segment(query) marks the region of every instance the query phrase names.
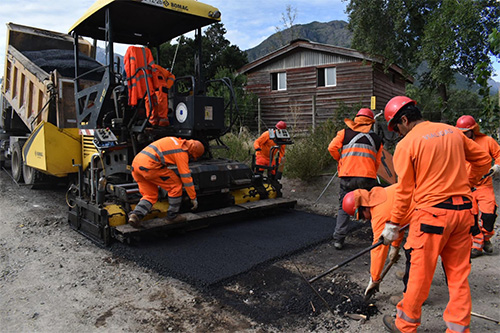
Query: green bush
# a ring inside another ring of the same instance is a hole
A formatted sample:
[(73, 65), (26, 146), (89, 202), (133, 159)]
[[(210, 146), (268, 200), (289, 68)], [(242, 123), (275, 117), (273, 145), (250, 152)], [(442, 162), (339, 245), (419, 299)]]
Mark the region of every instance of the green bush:
[(214, 158), (226, 158), (237, 161), (245, 163), (249, 165), (252, 161), (253, 149), (253, 143), (254, 139), (246, 129), (242, 128), (238, 133), (231, 132), (221, 137), (221, 140), (226, 147), (222, 146), (218, 149), (212, 149), (212, 153)]
[(328, 120), (316, 129), (310, 135), (296, 139), (294, 144), (288, 147), (286, 152), (285, 175), (291, 178), (298, 178), (304, 180), (308, 180), (324, 172), (334, 161), (327, 149), (330, 142), (339, 130), (343, 127), (344, 123), (340, 124), (333, 120)]
[(291, 178), (298, 178), (302, 180), (308, 180), (325, 172), (336, 167), (336, 163), (328, 151), (328, 146), (331, 141), (336, 135), (338, 131), (346, 127), (344, 122), (344, 118), (353, 118), (360, 106), (356, 105), (349, 108), (342, 103), (334, 112), (332, 117), (312, 131), (312, 130), (305, 136), (294, 138), (295, 143), (287, 148), (285, 168), (284, 175)]

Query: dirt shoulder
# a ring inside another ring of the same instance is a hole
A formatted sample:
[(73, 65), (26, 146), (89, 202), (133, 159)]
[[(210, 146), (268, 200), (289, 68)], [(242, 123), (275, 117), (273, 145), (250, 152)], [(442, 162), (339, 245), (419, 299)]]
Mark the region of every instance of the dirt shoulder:
[[(389, 272), (371, 308), (362, 308), (359, 299), (368, 281), (369, 257), (364, 256), (315, 284), (329, 305), (331, 312), (300, 276), (311, 277), (333, 266), (370, 243), (370, 231), (366, 226), (348, 238), (348, 245), (345, 251), (336, 251), (329, 241), (279, 261), (261, 266), (226, 283), (206, 288), (197, 288), (173, 278), (161, 276), (134, 263), (113, 256), (107, 249), (99, 247), (68, 227), (64, 189), (33, 190), (15, 185), (3, 170), (0, 174), (0, 296), (0, 331), (5, 332), (189, 332), (332, 332), (382, 332), (381, 313), (394, 313), (394, 307), (388, 303), (389, 297), (403, 289), (402, 283)], [(494, 236), (495, 254), (474, 259), (470, 280), (473, 298), (473, 311), (499, 319), (500, 276), (499, 271), (499, 237)], [(331, 177), (326, 176), (309, 183), (284, 180), (284, 196), (297, 199), (299, 209), (324, 215), (336, 214), (338, 185), (335, 180), (316, 205), (315, 201)], [(422, 330), (430, 332), (445, 330), (441, 316), (447, 301), (447, 292), (442, 270), (438, 267), (430, 296), (423, 309)], [(477, 332), (498, 331), (499, 325), (473, 317), (470, 329)], [(369, 312), (375, 309), (376, 313), (371, 315), (368, 320), (356, 320), (346, 317), (345, 313)], [(397, 268), (402, 269), (404, 264), (402, 259)]]

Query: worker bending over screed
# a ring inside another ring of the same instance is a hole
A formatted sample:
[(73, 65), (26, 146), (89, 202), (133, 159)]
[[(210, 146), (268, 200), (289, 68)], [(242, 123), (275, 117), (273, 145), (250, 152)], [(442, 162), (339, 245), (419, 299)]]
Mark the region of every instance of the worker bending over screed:
[[(270, 138), (269, 130), (263, 133), (259, 138), (254, 141), (254, 148), (256, 152), (256, 164), (264, 166), (276, 166), (275, 156), (274, 154), (272, 157), (270, 155), (272, 147), (277, 146), (276, 142)], [(285, 145), (280, 145), (279, 152), (279, 157), (278, 161), (280, 165), (281, 164), (285, 154)], [(283, 130), (287, 128), (287, 124), (283, 121), (279, 121), (275, 126), (276, 129)], [(264, 171), (262, 168), (257, 170), (259, 173)]]
[[(368, 191), (364, 189), (358, 189), (346, 194), (343, 201), (343, 210), (350, 215), (358, 219), (362, 219), (371, 221), (373, 236), (373, 245), (379, 241), (386, 222), (390, 219), (391, 210), (394, 202), (396, 184), (386, 187), (375, 187)], [(389, 263), (395, 263), (399, 258), (399, 250), (405, 233), (400, 233), (399, 237), (391, 243), (390, 250), (388, 245), (382, 245), (375, 248), (370, 252), (371, 261), (370, 270), (370, 281), (365, 291), (365, 300), (370, 299), (379, 289), (386, 259), (389, 252)], [(414, 209), (413, 205), (408, 211), (408, 215), (404, 218), (403, 225), (408, 224)]]
[[(184, 216), (178, 214), (182, 203), (183, 185), (191, 201), (193, 211), (198, 208), (198, 203), (195, 189), (189, 166), (189, 157), (196, 159), (200, 157), (204, 152), (204, 146), (200, 141), (194, 140), (188, 140), (172, 137), (165, 137), (150, 144), (139, 153), (135, 157), (132, 164), (132, 175), (138, 185), (142, 198), (132, 212), (130, 212), (128, 223), (134, 227), (140, 227), (140, 221), (151, 209), (158, 199), (158, 187), (160, 187), (168, 192), (168, 201), (169, 205), (166, 220), (172, 223), (182, 222), (186, 220)], [(169, 168), (169, 166), (176, 166), (178, 171), (179, 175)]]
[(489, 254), (493, 252), (493, 248), (491, 239), (494, 234), (494, 225), (496, 218), (497, 205), (494, 191), (492, 178), (500, 173), (500, 145), (492, 138), (480, 132), (479, 126), (471, 115), (464, 115), (457, 120), (456, 127), (463, 131), (466, 136), (480, 145), (490, 156), (494, 163), (488, 173), (490, 176), (484, 178), (480, 182), (473, 190), (472, 195), (478, 206), (480, 214), (479, 219), (479, 229), (477, 234), (473, 236), (473, 240), (471, 252), (471, 258), (475, 258), (482, 255), (483, 251)]
[[(446, 124), (424, 121), (415, 101), (405, 96), (396, 96), (387, 103), (384, 113), (390, 131), (395, 131), (403, 137), (396, 147), (393, 160), (398, 181), (390, 220), (386, 223), (381, 235), (386, 245), (399, 238), (399, 228), (405, 223), (405, 219), (414, 199), (416, 209), (411, 218), (408, 236), (404, 247), (407, 260), (403, 298), (397, 305), (397, 315), (395, 320), (389, 315), (384, 316), (383, 321), (386, 327), (392, 332), (416, 332), (421, 322), (421, 306), (428, 296), (439, 255), (446, 275), (449, 294), (449, 301), (443, 315), (447, 328), (447, 332), (469, 332), (471, 309), (471, 295), (468, 280), (470, 269), (471, 228), (474, 224), (474, 216), (471, 189), (490, 168), (491, 158), (479, 145), (465, 136), (455, 127)], [(470, 163), (470, 172), (467, 171), (466, 161)]]
[(375, 122), (374, 115), (370, 109), (366, 108), (361, 108), (353, 120), (346, 118), (344, 121), (348, 128), (339, 131), (336, 136), (329, 145), (328, 150), (334, 159), (338, 162), (338, 166), (337, 170), (340, 181), (339, 206), (334, 235), (333, 233), (334, 247), (338, 250), (342, 249), (349, 229), (350, 219), (348, 215), (342, 208), (343, 198), (347, 193), (356, 189), (361, 188), (369, 190), (377, 185), (377, 171), (381, 162), (382, 150), (383, 149), (382, 140), (376, 133), (372, 131), (372, 126)]

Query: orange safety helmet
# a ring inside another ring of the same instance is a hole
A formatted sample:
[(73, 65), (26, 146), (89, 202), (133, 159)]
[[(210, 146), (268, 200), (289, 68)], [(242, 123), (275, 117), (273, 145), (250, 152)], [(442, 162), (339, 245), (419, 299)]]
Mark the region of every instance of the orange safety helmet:
[(394, 124), (392, 123), (391, 125), (391, 122), (395, 117), (400, 110), (405, 106), (412, 103), (417, 106), (417, 102), (405, 96), (396, 96), (391, 99), (386, 105), (384, 111), (384, 116), (388, 124), (388, 127), (389, 131), (393, 131)]
[(361, 108), (356, 115), (356, 117), (361, 116), (365, 116), (369, 118), (374, 119), (374, 114), (372, 110), (368, 108)]
[(201, 156), (202, 156), (205, 150), (204, 146), (203, 145), (200, 141), (196, 140), (187, 140), (186, 143), (188, 149), (188, 153), (195, 159), (197, 159)]
[(352, 192), (349, 192), (344, 196), (342, 204), (342, 208), (348, 215), (353, 216), (355, 215), (356, 211), (355, 202), (354, 191), (350, 191)]
[(456, 127), (465, 132), (471, 130), (476, 126), (476, 122), (474, 118), (472, 116), (468, 115), (463, 115), (457, 120)]
[(283, 121), (279, 121), (275, 126), (277, 129), (281, 129), (282, 130), (287, 128), (287, 124)]

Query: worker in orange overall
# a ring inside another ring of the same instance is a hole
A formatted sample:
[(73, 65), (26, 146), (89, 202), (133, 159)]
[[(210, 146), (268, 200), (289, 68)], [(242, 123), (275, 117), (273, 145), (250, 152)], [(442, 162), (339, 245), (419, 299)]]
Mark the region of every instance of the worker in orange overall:
[[(394, 203), (396, 184), (387, 187), (373, 187), (370, 191), (363, 189), (358, 189), (347, 193), (343, 200), (342, 208), (345, 212), (356, 219), (370, 220), (373, 234), (373, 245), (379, 241), (386, 222), (390, 219), (392, 207)], [(379, 289), (386, 259), (389, 253), (389, 263), (395, 263), (399, 258), (399, 251), (405, 233), (400, 233), (398, 238), (389, 245), (382, 245), (375, 248), (370, 252), (371, 261), (370, 270), (370, 280), (365, 292), (365, 300), (369, 300)], [(408, 211), (407, 215), (404, 219), (403, 224), (406, 225), (409, 221), (414, 210), (412, 206)]]
[(339, 207), (334, 234), (333, 233), (334, 246), (337, 250), (341, 250), (344, 245), (345, 239), (349, 230), (350, 220), (349, 216), (342, 208), (343, 198), (347, 193), (356, 189), (361, 188), (369, 190), (378, 185), (377, 178), (377, 171), (380, 166), (383, 147), (382, 140), (376, 133), (372, 131), (372, 126), (375, 122), (374, 115), (370, 109), (366, 108), (362, 108), (358, 112), (353, 120), (346, 118), (344, 121), (348, 128), (339, 131), (330, 143), (328, 149), (331, 155), (338, 163), (337, 170), (340, 181), (339, 202)]
[(464, 115), (457, 120), (456, 127), (463, 131), (466, 136), (480, 145), (490, 156), (494, 164), (488, 173), (491, 176), (484, 177), (474, 189), (472, 194), (475, 201), (477, 202), (480, 214), (479, 223), (479, 232), (473, 238), (471, 253), (471, 258), (475, 258), (482, 255), (483, 251), (490, 254), (493, 250), (491, 239), (494, 234), (494, 225), (496, 218), (497, 205), (494, 191), (492, 178), (500, 173), (500, 145), (492, 138), (480, 132), (479, 126), (471, 115)]
[[(254, 141), (254, 148), (256, 152), (256, 159), (255, 161), (257, 165), (266, 166), (275, 166), (276, 164), (275, 158), (276, 158), (275, 151), (272, 157), (271, 152), (272, 147), (277, 146), (277, 143), (273, 140), (270, 137), (269, 131), (265, 131), (261, 136)], [(278, 150), (279, 156), (278, 161), (280, 165), (283, 160), (285, 153), (285, 145), (281, 145)], [(283, 121), (279, 121), (275, 126), (276, 129), (283, 130), (287, 128), (287, 124)], [(263, 172), (262, 167), (257, 170), (259, 172)]]
[[(197, 196), (189, 167), (189, 158), (198, 159), (204, 152), (204, 146), (200, 141), (194, 140), (188, 140), (172, 137), (165, 137), (152, 143), (142, 150), (134, 159), (132, 165), (132, 176), (138, 184), (142, 198), (136, 206), (130, 213), (128, 223), (134, 227), (140, 227), (140, 221), (151, 209), (158, 199), (159, 187), (167, 191), (169, 207), (167, 213), (167, 221), (174, 223), (186, 221), (186, 218), (178, 213), (182, 204), (183, 185), (191, 201), (193, 211), (198, 208)], [(170, 168), (176, 166), (178, 174)]]
[[(471, 189), (490, 168), (491, 157), (476, 143), (465, 136), (456, 127), (441, 123), (424, 121), (415, 101), (405, 96), (396, 96), (387, 103), (384, 114), (389, 130), (397, 132), (403, 137), (396, 147), (393, 159), (396, 173), (398, 177), (390, 220), (386, 223), (381, 235), (385, 245), (399, 238), (399, 228), (402, 226), (414, 199), (416, 209), (411, 218), (408, 236), (404, 247), (407, 260), (403, 298), (397, 305), (397, 315), (395, 320), (389, 315), (384, 316), (383, 321), (386, 327), (392, 332), (416, 332), (421, 322), (421, 306), (428, 296), (439, 255), (446, 275), (449, 292), (449, 301), (443, 315), (447, 328), (447, 332), (470, 332), (469, 327), (471, 312), (471, 295), (468, 281), (471, 265), (470, 261), (471, 229), (474, 224), (474, 215)], [(470, 172), (467, 171), (466, 161), (470, 163)]]

